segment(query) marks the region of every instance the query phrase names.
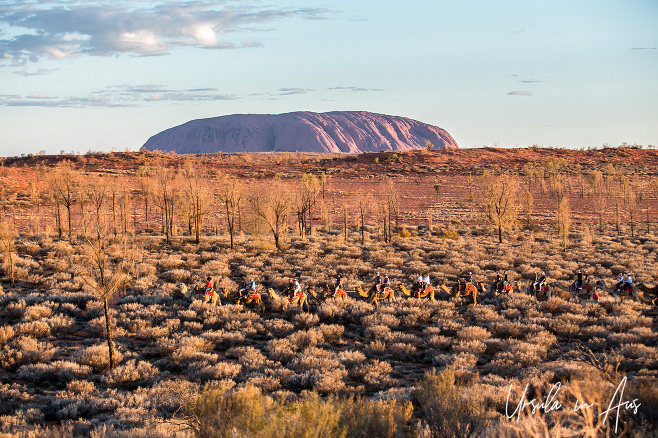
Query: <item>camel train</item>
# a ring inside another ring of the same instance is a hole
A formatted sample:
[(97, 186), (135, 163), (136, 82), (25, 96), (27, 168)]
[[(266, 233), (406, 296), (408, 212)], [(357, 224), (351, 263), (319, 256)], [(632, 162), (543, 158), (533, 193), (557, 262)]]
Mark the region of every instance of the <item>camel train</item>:
[[(437, 293), (443, 299), (451, 297), (465, 299), (475, 305), (484, 297), (495, 298), (505, 294), (524, 292), (534, 297), (537, 302), (546, 301), (554, 297), (567, 301), (594, 301), (600, 292), (613, 297), (617, 300), (632, 299), (654, 305), (658, 304), (658, 285), (650, 286), (641, 283), (631, 288), (624, 287), (620, 281), (617, 285), (608, 286), (604, 280), (599, 280), (592, 284), (589, 279), (578, 288), (573, 282), (564, 290), (558, 282), (537, 284), (533, 282), (523, 289), (518, 281), (495, 281), (487, 288), (484, 283), (460, 280), (450, 287), (443, 283), (436, 286), (429, 285), (425, 287), (415, 284), (409, 289), (403, 284), (397, 285), (397, 290), (406, 297), (421, 300), (437, 301)], [(380, 303), (396, 301), (396, 289), (390, 285), (373, 285), (366, 293), (361, 286), (356, 286), (353, 291), (348, 291), (342, 286), (332, 288), (326, 284), (317, 293), (314, 287), (310, 286), (303, 290), (300, 286), (293, 290), (289, 287), (280, 294), (270, 287), (264, 295), (253, 291), (247, 292), (243, 290), (232, 293), (224, 286), (217, 291), (197, 286), (191, 289), (184, 284), (176, 284), (182, 295), (189, 299), (198, 299), (210, 305), (221, 305), (221, 295), (229, 303), (255, 306), (258, 311), (263, 311), (265, 307), (264, 296), (268, 297), (268, 303), (274, 311), (282, 311), (290, 307), (299, 307), (310, 312), (310, 304), (318, 305), (328, 300), (346, 300), (349, 292), (375, 305)]]

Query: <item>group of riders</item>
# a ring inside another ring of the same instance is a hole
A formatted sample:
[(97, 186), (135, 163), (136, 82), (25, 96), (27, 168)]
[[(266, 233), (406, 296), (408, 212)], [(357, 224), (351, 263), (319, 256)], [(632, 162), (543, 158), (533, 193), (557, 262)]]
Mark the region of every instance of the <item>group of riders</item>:
[[(492, 288), (499, 292), (511, 291), (511, 284), (508, 278), (508, 274), (505, 269), (502, 276), (497, 272)], [(245, 276), (241, 282), (237, 297), (244, 298), (251, 294), (256, 293), (256, 284), (254, 278), (250, 278), (249, 282)], [(384, 292), (386, 288), (391, 288), (391, 283), (388, 275), (382, 276), (378, 271), (373, 280), (372, 290), (378, 293)], [(589, 285), (589, 274), (577, 270), (572, 286), (574, 291), (579, 292), (584, 288), (591, 289)], [(291, 300), (303, 295), (302, 287), (297, 279), (290, 279), (284, 295)], [(622, 274), (617, 280), (616, 291), (632, 293), (633, 285), (631, 273)], [(534, 280), (531, 285), (533, 291), (537, 293), (547, 290), (547, 276), (545, 272), (540, 272), (535, 274)], [(414, 292), (426, 292), (431, 285), (429, 274), (425, 273), (418, 276), (413, 286)], [(342, 278), (338, 275), (332, 288), (327, 288), (326, 297), (333, 297), (340, 291), (345, 291)], [(471, 271), (458, 279), (458, 287), (460, 291), (466, 290), (467, 284), (473, 284), (473, 275)], [(211, 277), (207, 277), (207, 281), (203, 294), (213, 296), (215, 285)], [(598, 294), (595, 294), (595, 299), (598, 300)]]

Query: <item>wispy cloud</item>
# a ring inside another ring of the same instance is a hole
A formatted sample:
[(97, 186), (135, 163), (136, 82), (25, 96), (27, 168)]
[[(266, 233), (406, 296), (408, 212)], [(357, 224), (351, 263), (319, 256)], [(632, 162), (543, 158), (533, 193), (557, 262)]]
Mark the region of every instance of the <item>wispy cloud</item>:
[(59, 70), (57, 69), (41, 69), (41, 68), (31, 72), (26, 69), (28, 68), (24, 68), (21, 70), (13, 71), (12, 73), (17, 75), (26, 76), (39, 76), (46, 75), (54, 71)]
[(341, 87), (334, 87), (328, 88), (328, 90), (333, 91), (338, 91), (357, 92), (362, 92), (383, 91), (382, 89), (368, 88), (357, 87), (349, 86), (343, 86)]
[(279, 95), (286, 95), (305, 94), (313, 91), (315, 91), (311, 89), (297, 88), (281, 88), (277, 91), (279, 91)]
[[(19, 65), (45, 57), (56, 59), (69, 58), (83, 54), (103, 56), (126, 53), (142, 56), (163, 55), (178, 47), (190, 46), (213, 49), (231, 49), (261, 46), (260, 41), (243, 39), (233, 40), (230, 36), (239, 32), (258, 32), (263, 24), (289, 18), (321, 19), (330, 17), (329, 11), (323, 8), (296, 8), (259, 7), (232, 0), (224, 2), (212, 2), (203, 0), (179, 2), (169, 0), (152, 2), (146, 0), (103, 2), (54, 0), (56, 1), (18, 1), (8, 5), (0, 5), (0, 32), (4, 31), (5, 39), (0, 39), (0, 60), (9, 61)], [(14, 36), (7, 37), (6, 29), (11, 26)], [(15, 29), (23, 29), (25, 33), (19, 34)]]
[(508, 92), (507, 95), (518, 96), (532, 96), (532, 93), (528, 91), (510, 91), (512, 92)]
[(544, 81), (539, 80), (522, 80), (519, 82), (526, 83), (540, 83)]
[(41, 94), (31, 94), (23, 97), (19, 95), (0, 95), (0, 106), (58, 107), (63, 108), (104, 107), (110, 108), (119, 107), (130, 107), (141, 106), (151, 102), (176, 102), (233, 100), (239, 98), (233, 95), (220, 93), (217, 89), (211, 88), (183, 90), (176, 90), (157, 85), (145, 85), (139, 86), (123, 85), (110, 87), (81, 96), (58, 97)]

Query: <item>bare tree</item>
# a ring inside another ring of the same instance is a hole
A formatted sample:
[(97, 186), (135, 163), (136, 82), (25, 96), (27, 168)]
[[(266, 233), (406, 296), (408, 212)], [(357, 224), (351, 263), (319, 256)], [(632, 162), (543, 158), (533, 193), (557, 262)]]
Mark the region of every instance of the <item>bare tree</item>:
[(531, 226), (533, 203), (534, 202), (532, 194), (529, 190), (523, 191), (523, 206), (525, 211), (526, 219), (526, 228)]
[(363, 246), (365, 242), (365, 218), (368, 211), (372, 208), (374, 201), (373, 196), (369, 195), (362, 195), (357, 198), (356, 206), (359, 216), (360, 222), (361, 244)]
[(516, 218), (518, 209), (517, 195), (519, 188), (519, 180), (517, 176), (509, 174), (496, 175), (486, 170), (477, 180), (478, 195), (476, 199), (476, 203), (480, 208), (487, 219), (497, 227), (499, 242), (502, 243), (502, 231), (511, 227)]
[(9, 280), (13, 288), (15, 284), (16, 275), (15, 262), (15, 240), (17, 235), (13, 227), (4, 221), (0, 223), (0, 248), (4, 255), (4, 259), (3, 268), (5, 275)]
[(101, 211), (105, 200), (107, 196), (107, 188), (104, 180), (98, 178), (94, 178), (89, 180), (85, 186), (85, 194), (94, 207), (96, 219), (96, 228), (97, 240), (100, 240), (101, 236)]
[(603, 173), (597, 170), (595, 170), (587, 175), (587, 181), (591, 188), (594, 207), (599, 219), (599, 232), (603, 233), (603, 220), (607, 205), (607, 199), (605, 191), (605, 183)]
[(567, 251), (566, 250), (568, 239), (569, 231), (571, 224), (571, 214), (568, 198), (564, 197), (559, 203), (557, 210), (558, 234), (562, 237), (563, 250)]
[(285, 225), (287, 222), (287, 217), (292, 205), (292, 200), (287, 188), (282, 185), (283, 184), (279, 182), (271, 185), (268, 189), (264, 189), (249, 197), (249, 201), (257, 217), (263, 220), (271, 232), (274, 239), (277, 250), (281, 250), (281, 237), (285, 230)]
[(399, 227), (400, 203), (400, 195), (398, 190), (392, 180), (388, 179), (386, 182), (385, 190), (386, 196), (386, 201), (388, 209), (388, 241), (390, 242), (392, 238), (393, 231), (392, 223), (393, 217), (395, 220), (395, 233), (397, 234)]
[(195, 243), (199, 243), (204, 218), (211, 210), (211, 195), (207, 175), (205, 172), (192, 166), (188, 161), (183, 168), (182, 179), (182, 185), (188, 210), (190, 212), (193, 226), (195, 231)]
[(109, 240), (107, 232), (103, 232), (100, 239), (93, 242), (88, 240), (81, 247), (86, 262), (80, 275), (83, 280), (99, 297), (103, 301), (110, 369), (115, 367), (114, 352), (113, 326), (109, 310), (109, 300), (119, 292), (125, 289), (133, 278), (135, 263), (136, 249), (130, 245), (126, 236), (116, 243)]
[(48, 178), (48, 185), (57, 205), (62, 205), (67, 209), (68, 227), (68, 233), (69, 241), (72, 241), (72, 231), (71, 208), (76, 199), (78, 187), (78, 177), (70, 162), (66, 160), (62, 162)]
[(223, 202), (226, 210), (227, 223), (227, 227), (230, 237), (230, 246), (232, 250), (234, 247), (234, 240), (236, 221), (239, 212), (244, 190), (235, 176), (226, 176), (221, 180), (220, 197), (221, 201)]
[(623, 198), (624, 205), (628, 214), (629, 219), (629, 223), (631, 231), (631, 237), (634, 237), (634, 227), (636, 216), (637, 209), (638, 205), (638, 196), (636, 190), (636, 183), (631, 182), (630, 178), (624, 178), (623, 185), (623, 192), (624, 200)]
[(174, 217), (175, 209), (179, 199), (178, 181), (177, 176), (173, 170), (167, 167), (165, 163), (160, 162), (154, 167), (155, 187), (153, 194), (154, 202), (161, 212), (163, 231), (165, 235), (168, 244), (174, 232), (175, 221)]
[(149, 199), (152, 197), (154, 188), (153, 187), (153, 181), (149, 174), (147, 169), (143, 169), (138, 175), (139, 186), (138, 191), (142, 197), (144, 201), (144, 215), (145, 227), (149, 230)]
[(302, 175), (301, 184), (302, 189), (301, 196), (301, 201), (304, 206), (302, 209), (308, 216), (309, 235), (312, 235), (312, 210), (316, 203), (316, 199), (321, 187), (320, 179), (316, 176), (310, 173), (306, 173)]

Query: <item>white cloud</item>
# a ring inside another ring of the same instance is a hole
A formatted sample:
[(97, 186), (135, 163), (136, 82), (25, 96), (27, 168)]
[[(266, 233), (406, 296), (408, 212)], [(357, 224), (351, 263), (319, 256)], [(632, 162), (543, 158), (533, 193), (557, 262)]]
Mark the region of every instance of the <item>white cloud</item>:
[(129, 107), (140, 106), (150, 102), (167, 101), (171, 102), (190, 101), (208, 101), (231, 100), (238, 99), (234, 95), (219, 93), (217, 89), (211, 88), (202, 89), (180, 90), (168, 89), (164, 86), (149, 84), (150, 85), (133, 86), (129, 85), (115, 86), (81, 96), (58, 97), (40, 94), (32, 94), (23, 98), (19, 95), (0, 95), (0, 106), (18, 106), (75, 108), (94, 107)]
[(324, 9), (314, 9), (260, 8), (233, 0), (222, 2), (193, 1), (181, 3), (167, 0), (156, 2), (140, 0), (135, 1), (99, 2), (57, 0), (50, 2), (16, 2), (11, 6), (0, 6), (0, 36), (5, 28), (24, 29), (22, 34), (14, 32), (12, 37), (0, 39), (0, 60), (11, 60), (19, 64), (45, 57), (59, 59), (85, 54), (102, 56), (123, 53), (144, 55), (165, 54), (177, 47), (188, 46), (223, 49), (261, 46), (260, 42), (241, 39), (234, 43), (229, 37), (238, 32), (259, 32), (257, 25), (287, 18), (298, 17), (309, 19), (325, 18), (329, 12)]
[(507, 95), (520, 96), (532, 96), (532, 93), (528, 91), (512, 91), (508, 93), (507, 94)]

